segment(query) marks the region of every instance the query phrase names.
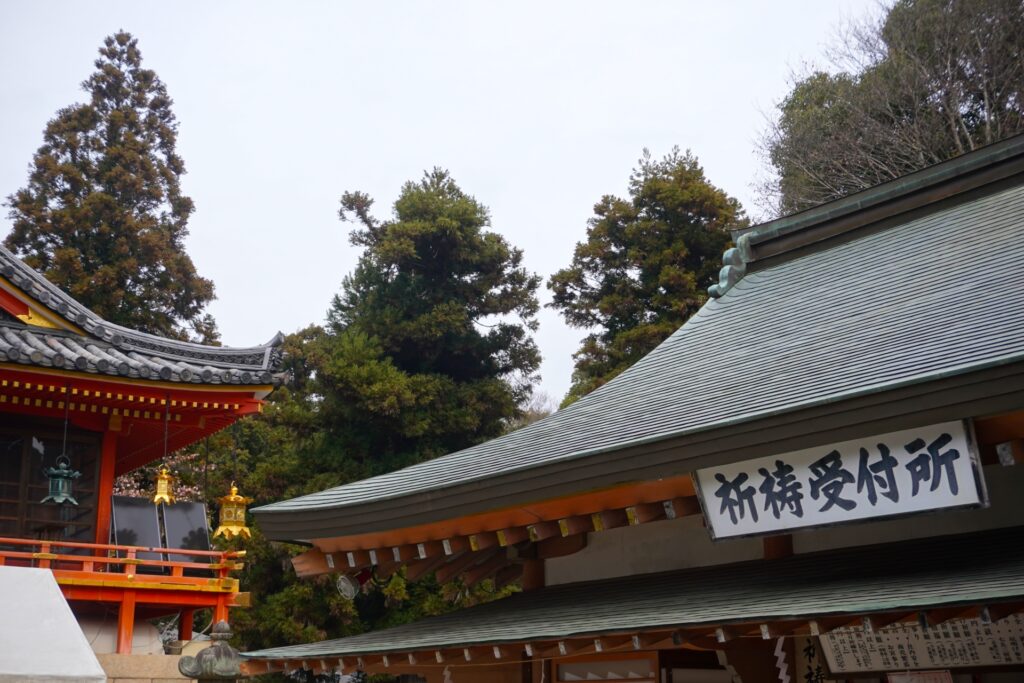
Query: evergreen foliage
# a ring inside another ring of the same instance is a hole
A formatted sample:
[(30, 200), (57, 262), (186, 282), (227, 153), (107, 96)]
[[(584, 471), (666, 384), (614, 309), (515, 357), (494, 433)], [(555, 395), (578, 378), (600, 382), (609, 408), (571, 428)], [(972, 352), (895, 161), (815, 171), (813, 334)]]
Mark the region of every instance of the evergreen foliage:
[(44, 141), (32, 160), (27, 186), (7, 198), (13, 227), (4, 244), (83, 304), (106, 319), (131, 328), (166, 336), (187, 338), (190, 332), (201, 341), (212, 342), (218, 338), (215, 323), (202, 309), (214, 298), (213, 282), (199, 276), (183, 245), (194, 203), (179, 188), (185, 165), (175, 151), (177, 124), (165, 86), (152, 70), (143, 68), (137, 40), (123, 30), (105, 39), (95, 71), (82, 85), (90, 101), (61, 109), (45, 128)]
[[(522, 253), (490, 230), (488, 210), (461, 190), (445, 171), (435, 170), (403, 187), (390, 220), (380, 221), (370, 216), (371, 200), (361, 193), (346, 193), (342, 200), (341, 218), (356, 222), (351, 240), (365, 251), (330, 308), (326, 327), (312, 326), (286, 338), (284, 349), (290, 383), (274, 391), (261, 417), (247, 420), (214, 437), (211, 489), (221, 491), (235, 478), (243, 492), (263, 504), (362, 479), (472, 445), (502, 433), (525, 413), (540, 355), (529, 333), (536, 327), (538, 277), (522, 268)], [(249, 649), (315, 641), (394, 625), (509, 594), (513, 587), (498, 589), (488, 580), (468, 590), (456, 581), (440, 586), (431, 576), (412, 584), (400, 573), (385, 580), (374, 578), (354, 602), (341, 598), (332, 580), (298, 580), (288, 559), (305, 549), (268, 541), (256, 532), (251, 542), (241, 583), (256, 596), (254, 607), (232, 614), (239, 643)]]
[(538, 277), (522, 267), (522, 252), (496, 233), (487, 230), (490, 219), (487, 209), (462, 191), (445, 171), (436, 169), (403, 187), (390, 220), (380, 221), (369, 215), (373, 200), (361, 193), (347, 193), (342, 197), (341, 219), (356, 222), (350, 239), (364, 250), (357, 266), (331, 304), (326, 333), (311, 354), (325, 430), (334, 443), (332, 450), (359, 462), (373, 462), (375, 471), (386, 471), (470, 446), (503, 433), (508, 420), (518, 417), (532, 390), (541, 356), (530, 334), (536, 327)]
[(653, 349), (697, 311), (707, 298), (707, 288), (716, 281), (723, 252), (730, 242), (729, 230), (746, 225), (739, 202), (709, 182), (695, 156), (675, 149), (660, 160), (652, 158), (647, 149), (630, 177), (629, 199), (606, 195), (595, 205), (585, 241), (577, 244), (571, 265), (555, 273), (548, 285), (553, 292), (552, 307), (559, 309), (570, 326), (592, 330), (576, 353), (572, 387), (562, 405), (568, 404), (609, 381)]
[(762, 151), (775, 176), (762, 190), (762, 201), (772, 213), (787, 214), (856, 192), (1024, 131), (1024, 4), (1017, 0), (899, 0), (890, 5), (881, 20), (852, 25), (833, 50), (834, 71), (817, 71), (798, 81), (778, 107), (778, 114), (761, 141)]

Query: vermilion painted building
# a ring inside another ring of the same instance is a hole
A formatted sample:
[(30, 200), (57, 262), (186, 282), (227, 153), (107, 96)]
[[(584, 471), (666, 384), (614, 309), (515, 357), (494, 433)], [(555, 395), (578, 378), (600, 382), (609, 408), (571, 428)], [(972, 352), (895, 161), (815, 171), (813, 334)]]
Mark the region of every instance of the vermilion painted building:
[[(229, 609), (242, 600), (237, 579), (231, 577), (238, 553), (177, 551), (178, 563), (142, 548), (111, 545), (111, 495), (116, 476), (161, 459), (165, 453), (189, 446), (245, 416), (260, 412), (262, 401), (277, 383), (273, 371), (278, 360), (280, 336), (265, 345), (248, 348), (210, 347), (128, 330), (99, 318), (0, 247), (0, 565), (50, 568), (76, 616), (117, 614), (116, 652), (130, 654), (135, 622), (156, 616), (180, 613), (182, 631), (190, 636), (192, 611), (211, 607), (217, 619), (227, 619)], [(49, 480), (46, 474), (64, 453), (79, 476), (71, 481), (76, 504), (46, 501)]]
[(293, 564), (301, 576), (386, 577), (402, 568), (413, 578), (435, 571), (440, 580), (522, 582), (521, 594), (400, 627), (334, 640), (247, 653), (249, 671), (362, 671), (414, 675), (432, 682), (609, 680), (683, 683), (862, 680), (908, 683), (1000, 683), (1024, 677), (1024, 437), (1024, 137), (1017, 137), (834, 202), (737, 233), (711, 297), (702, 310), (649, 355), (604, 387), (535, 424), (486, 443), (402, 470), (253, 510), (265, 536), (312, 544)]

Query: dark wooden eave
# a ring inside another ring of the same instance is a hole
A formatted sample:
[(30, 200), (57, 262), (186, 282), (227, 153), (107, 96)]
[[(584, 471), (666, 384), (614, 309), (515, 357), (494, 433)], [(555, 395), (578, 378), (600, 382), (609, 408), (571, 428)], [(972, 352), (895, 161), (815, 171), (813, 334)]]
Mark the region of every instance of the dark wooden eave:
[(656, 649), (689, 646), (716, 650), (735, 638), (771, 638), (798, 633), (816, 635), (838, 627), (879, 628), (904, 622), (936, 624), (952, 619), (979, 618), (997, 621), (1019, 611), (1024, 603), (1024, 529), (1019, 527), (814, 553), (767, 561), (754, 561), (550, 587), (401, 626), (323, 642), (267, 649), (243, 654), (252, 673), (294, 668), (355, 669), (387, 670), (386, 662), (443, 662), (456, 666), (480, 661), (540, 659), (584, 652)]

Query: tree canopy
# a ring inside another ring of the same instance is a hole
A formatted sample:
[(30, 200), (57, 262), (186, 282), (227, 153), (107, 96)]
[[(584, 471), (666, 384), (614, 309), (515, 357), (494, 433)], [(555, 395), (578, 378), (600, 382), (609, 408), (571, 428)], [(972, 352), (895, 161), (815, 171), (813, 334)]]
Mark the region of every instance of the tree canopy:
[(44, 139), (32, 161), (27, 185), (7, 198), (13, 227), (4, 244), (85, 306), (114, 323), (156, 334), (184, 338), (192, 334), (204, 341), (216, 341), (217, 334), (213, 319), (202, 311), (214, 297), (213, 282), (199, 276), (184, 248), (188, 220), (195, 207), (179, 186), (185, 165), (176, 152), (177, 123), (165, 85), (152, 70), (143, 68), (137, 40), (123, 30), (105, 39), (94, 73), (81, 84), (90, 101), (61, 109), (45, 128)]
[[(355, 223), (351, 242), (364, 249), (355, 270), (345, 279), (328, 312), (326, 326), (312, 326), (285, 339), (285, 358), (292, 381), (272, 394), (265, 413), (218, 435), (216, 478), (221, 489), (235, 476), (246, 493), (266, 503), (354, 481), (473, 445), (502, 433), (530, 411), (531, 389), (540, 356), (530, 334), (536, 325), (538, 277), (522, 267), (522, 252), (491, 230), (488, 209), (461, 190), (447, 172), (436, 169), (402, 188), (389, 220), (371, 216), (372, 200), (360, 192), (344, 194), (340, 218)], [(242, 583), (260, 599), (233, 621), (241, 643), (250, 648), (318, 640), (393, 625), (508, 594), (488, 581), (467, 590), (456, 581), (441, 587), (431, 576), (412, 584), (400, 573), (373, 583), (352, 602), (340, 597), (331, 580), (300, 581), (290, 569), (287, 559), (300, 549), (268, 542), (257, 533), (247, 545), (249, 555)]]
[(654, 348), (704, 304), (708, 287), (715, 282), (723, 253), (730, 240), (729, 230), (746, 225), (739, 202), (709, 182), (695, 156), (675, 149), (662, 159), (654, 159), (646, 150), (629, 179), (629, 200), (606, 194), (595, 206), (587, 231), (587, 240), (576, 245), (571, 265), (555, 273), (548, 284), (554, 295), (551, 306), (559, 310), (570, 326), (592, 330), (576, 353), (572, 386), (565, 402), (571, 402), (610, 380)]
[(875, 185), (1024, 131), (1024, 4), (1017, 0), (899, 0), (890, 5), (882, 17), (850, 26), (833, 50), (833, 71), (816, 71), (797, 81), (761, 140), (761, 149), (775, 176), (762, 190), (764, 204), (775, 214), (788, 214)]
[(461, 190), (447, 172), (435, 168), (420, 181), (406, 183), (395, 202), (392, 219), (381, 221), (371, 216), (372, 199), (355, 191), (343, 195), (340, 216), (355, 223), (351, 242), (365, 249), (353, 273), (345, 280), (328, 313), (328, 332), (312, 354), (327, 429), (351, 458), (375, 458), (389, 469), (469, 446), (502, 433), (506, 421), (519, 415), (521, 405), (529, 398), (541, 356), (530, 333), (536, 326), (538, 276), (528, 273), (522, 264), (522, 253), (498, 234), (487, 230), (490, 218), (486, 208)]

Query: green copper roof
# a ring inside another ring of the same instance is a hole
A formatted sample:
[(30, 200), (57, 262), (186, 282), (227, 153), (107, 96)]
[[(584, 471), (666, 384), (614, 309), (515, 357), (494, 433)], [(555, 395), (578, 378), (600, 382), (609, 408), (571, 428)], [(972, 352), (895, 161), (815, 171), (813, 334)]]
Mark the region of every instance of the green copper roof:
[(341, 639), (249, 652), (245, 657), (268, 659), (310, 659), (537, 641), (672, 628), (701, 627), (793, 619), (811, 619), (834, 615), (857, 615), (900, 610), (914, 611), (963, 604), (991, 604), (1024, 598), (1024, 529), (1015, 528), (810, 554), (771, 561), (758, 561), (546, 588), (402, 626)]
[[(1015, 391), (1008, 367), (1024, 366), (1024, 209), (1024, 145), (1018, 144), (1018, 176), (969, 195), (957, 195), (924, 211), (798, 249), (790, 255), (761, 262), (719, 298), (711, 301), (656, 349), (610, 383), (547, 418), (500, 438), (398, 471), (254, 509), (262, 530), (271, 539), (312, 539), (398, 528), (625, 482), (682, 474), (710, 464), (710, 458), (748, 459), (756, 446), (766, 455), (792, 449), (797, 438), (818, 439), (801, 447), (833, 441), (837, 429), (860, 424), (868, 435), (911, 425), (870, 425), (918, 409), (931, 414), (906, 418), (919, 424), (980, 414), (962, 403)], [(974, 385), (971, 392), (949, 390), (947, 403), (937, 403), (936, 383), (954, 376)], [(978, 387), (978, 373), (999, 374), (996, 388)], [(793, 430), (769, 443), (767, 427)], [(1017, 391), (1014, 405), (998, 409), (1024, 408), (1024, 395)], [(831, 411), (829, 418), (807, 419), (811, 412)], [(869, 398), (877, 404), (870, 413), (863, 404)], [(838, 419), (841, 410), (859, 412)]]

